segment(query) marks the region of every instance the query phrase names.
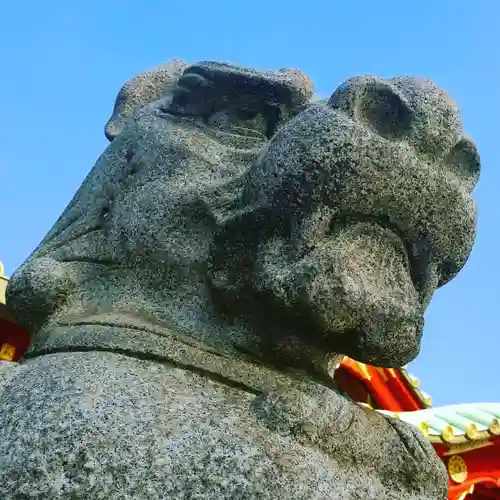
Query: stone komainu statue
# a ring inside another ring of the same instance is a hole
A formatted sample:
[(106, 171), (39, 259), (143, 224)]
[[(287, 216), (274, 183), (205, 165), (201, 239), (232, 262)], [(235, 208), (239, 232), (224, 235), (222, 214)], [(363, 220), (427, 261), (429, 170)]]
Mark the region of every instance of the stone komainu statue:
[(469, 196), (479, 176), (479, 158), (474, 144), (463, 132), (457, 108), (448, 95), (426, 79), (359, 77), (348, 80), (325, 101), (314, 100), (310, 78), (297, 70), (257, 71), (209, 61), (190, 66), (175, 60), (130, 80), (120, 92), (105, 134), (112, 141), (58, 221), (9, 283), (6, 301), (34, 338), (24, 361), (3, 366), (0, 375), (0, 499), (158, 500), (163, 499), (340, 499), (445, 500), (446, 472), (429, 444), (412, 427), (354, 404), (335, 390), (333, 372), (341, 354), (378, 366), (400, 366), (418, 355), (424, 311), (436, 289), (454, 277), (469, 256), (475, 233), (475, 208)]

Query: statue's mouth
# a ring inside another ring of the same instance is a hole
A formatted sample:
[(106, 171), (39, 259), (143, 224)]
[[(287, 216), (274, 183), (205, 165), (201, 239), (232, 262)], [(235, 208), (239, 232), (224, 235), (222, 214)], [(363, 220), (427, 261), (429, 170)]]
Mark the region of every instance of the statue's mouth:
[(420, 298), (422, 303), (426, 304), (433, 292), (439, 278), (431, 263), (430, 252), (424, 238), (420, 241), (416, 241), (410, 237), (406, 231), (395, 221), (390, 216), (376, 215), (368, 215), (353, 213), (345, 216), (337, 217), (333, 223), (332, 232), (337, 231), (336, 227), (344, 228), (348, 226), (359, 225), (376, 228), (384, 231), (386, 239), (397, 249), (402, 261), (403, 265), (407, 270), (409, 278)]

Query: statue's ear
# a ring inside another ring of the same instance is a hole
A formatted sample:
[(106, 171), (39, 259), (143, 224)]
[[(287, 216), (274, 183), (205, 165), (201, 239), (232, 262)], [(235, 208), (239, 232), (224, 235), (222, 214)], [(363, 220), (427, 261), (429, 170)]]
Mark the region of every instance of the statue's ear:
[(107, 123), (105, 127), (105, 134), (109, 141), (111, 141), (120, 134), (126, 121), (132, 114), (137, 109), (162, 97), (168, 90), (180, 77), (187, 66), (187, 63), (181, 60), (173, 59), (166, 63), (162, 64), (151, 70), (142, 73), (129, 80), (120, 90), (116, 99), (112, 116)]
[(332, 107), (343, 111), (353, 119), (366, 125), (379, 135), (389, 140), (398, 140), (410, 133), (412, 127), (414, 115), (413, 111), (403, 95), (389, 82), (376, 77), (362, 76), (348, 80), (331, 95), (328, 104)]

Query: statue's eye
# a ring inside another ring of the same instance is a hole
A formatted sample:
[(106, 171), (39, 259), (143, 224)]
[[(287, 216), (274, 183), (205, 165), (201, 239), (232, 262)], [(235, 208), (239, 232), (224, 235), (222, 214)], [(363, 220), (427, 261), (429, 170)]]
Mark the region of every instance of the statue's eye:
[(445, 159), (445, 165), (468, 184), (470, 191), (474, 187), (477, 182), (480, 172), (480, 159), (479, 154), (475, 145), (472, 141), (467, 138), (464, 138), (455, 145), (448, 154)]
[(406, 102), (389, 86), (381, 82), (370, 82), (363, 90), (356, 102), (356, 113), (358, 117), (364, 121), (381, 136), (390, 140), (398, 140), (405, 136), (409, 131), (411, 127), (413, 114)]

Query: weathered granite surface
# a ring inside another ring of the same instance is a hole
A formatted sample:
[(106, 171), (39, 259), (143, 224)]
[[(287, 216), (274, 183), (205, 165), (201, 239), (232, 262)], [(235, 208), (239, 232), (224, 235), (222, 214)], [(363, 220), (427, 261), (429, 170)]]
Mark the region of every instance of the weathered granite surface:
[(475, 231), (475, 209), (469, 195), (479, 176), (479, 158), (473, 142), (464, 135), (456, 106), (449, 96), (425, 79), (360, 77), (347, 81), (326, 101), (314, 101), (310, 78), (295, 69), (268, 73), (209, 61), (192, 66), (175, 60), (129, 81), (120, 92), (105, 134), (112, 141), (56, 224), (10, 282), (6, 301), (33, 335), (31, 350), (21, 364), (0, 366), (0, 499), (43, 499), (364, 499), (446, 499), (446, 472), (429, 444), (407, 425), (354, 404), (336, 391), (331, 376), (341, 354), (382, 366), (399, 366), (418, 354), (425, 309), (435, 290), (458, 273), (470, 253)]

